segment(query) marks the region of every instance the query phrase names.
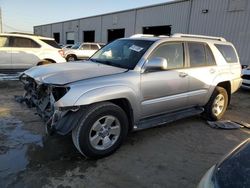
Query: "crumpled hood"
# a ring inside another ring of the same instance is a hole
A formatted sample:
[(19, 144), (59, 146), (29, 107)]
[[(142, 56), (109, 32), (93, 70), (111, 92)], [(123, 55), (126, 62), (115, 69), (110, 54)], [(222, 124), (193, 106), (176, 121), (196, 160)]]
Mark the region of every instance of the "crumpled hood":
[(37, 66), (27, 70), (23, 73), (25, 74), (40, 82), (45, 83), (58, 85), (62, 85), (81, 80), (97, 77), (125, 72), (127, 70), (126, 69), (110, 66), (102, 64), (94, 63), (89, 61), (85, 61), (83, 62), (79, 62), (71, 63), (73, 62), (68, 63), (52, 64), (40, 66)]

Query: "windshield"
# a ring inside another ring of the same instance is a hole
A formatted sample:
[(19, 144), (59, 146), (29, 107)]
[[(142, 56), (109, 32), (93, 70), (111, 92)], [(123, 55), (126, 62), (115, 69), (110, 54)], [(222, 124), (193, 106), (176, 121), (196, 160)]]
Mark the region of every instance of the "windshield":
[(70, 48), (73, 49), (78, 49), (79, 48), (81, 44), (79, 43), (75, 44)]
[(90, 58), (90, 60), (96, 62), (110, 65), (123, 68), (130, 69), (134, 69), (134, 68), (143, 55), (147, 50), (154, 42), (155, 41), (137, 40), (132, 40), (126, 39), (128, 40), (117, 40), (105, 46)]

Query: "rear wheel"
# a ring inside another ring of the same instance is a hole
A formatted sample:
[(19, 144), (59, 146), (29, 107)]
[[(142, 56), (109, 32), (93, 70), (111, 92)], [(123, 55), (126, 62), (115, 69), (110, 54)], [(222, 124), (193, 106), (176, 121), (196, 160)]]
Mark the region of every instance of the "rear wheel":
[(214, 91), (209, 101), (205, 107), (204, 117), (208, 120), (215, 121), (220, 120), (224, 114), (227, 108), (228, 104), (228, 96), (227, 92), (224, 88), (217, 86)]
[(107, 102), (101, 103), (90, 106), (84, 113), (76, 128), (72, 132), (72, 137), (74, 144), (80, 153), (87, 157), (92, 158), (100, 158), (111, 154), (120, 147), (123, 141), (126, 137), (128, 130), (128, 120), (125, 112), (118, 106), (112, 103)]

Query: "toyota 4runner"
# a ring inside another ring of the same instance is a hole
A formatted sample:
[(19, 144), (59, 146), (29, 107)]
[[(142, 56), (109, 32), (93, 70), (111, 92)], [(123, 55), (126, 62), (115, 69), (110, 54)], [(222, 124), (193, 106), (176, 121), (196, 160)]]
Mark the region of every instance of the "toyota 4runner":
[(139, 35), (117, 40), (102, 48), (87, 61), (67, 64), (59, 64), (45, 65), (29, 69), (20, 76), (20, 80), (24, 83), (26, 92), (24, 97), (27, 104), (32, 107), (36, 107), (38, 113), (46, 122), (46, 130), (50, 133), (55, 132), (62, 135), (71, 133), (74, 144), (80, 153), (91, 158), (97, 158), (109, 155), (120, 146), (129, 131), (140, 130), (153, 127), (187, 117), (200, 114), (205, 118), (212, 121), (220, 120), (230, 102), (231, 94), (237, 91), (241, 83), (241, 66), (234, 46), (223, 38), (195, 35), (175, 34), (169, 37), (159, 37)]

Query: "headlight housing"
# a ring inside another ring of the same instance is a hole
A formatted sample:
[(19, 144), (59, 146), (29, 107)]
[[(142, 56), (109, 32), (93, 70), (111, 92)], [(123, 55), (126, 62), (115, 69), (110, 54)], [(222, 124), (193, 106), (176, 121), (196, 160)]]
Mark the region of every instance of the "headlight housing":
[(60, 100), (70, 89), (70, 87), (60, 87), (54, 86), (56, 87), (52, 87), (52, 94), (55, 100), (56, 101)]

